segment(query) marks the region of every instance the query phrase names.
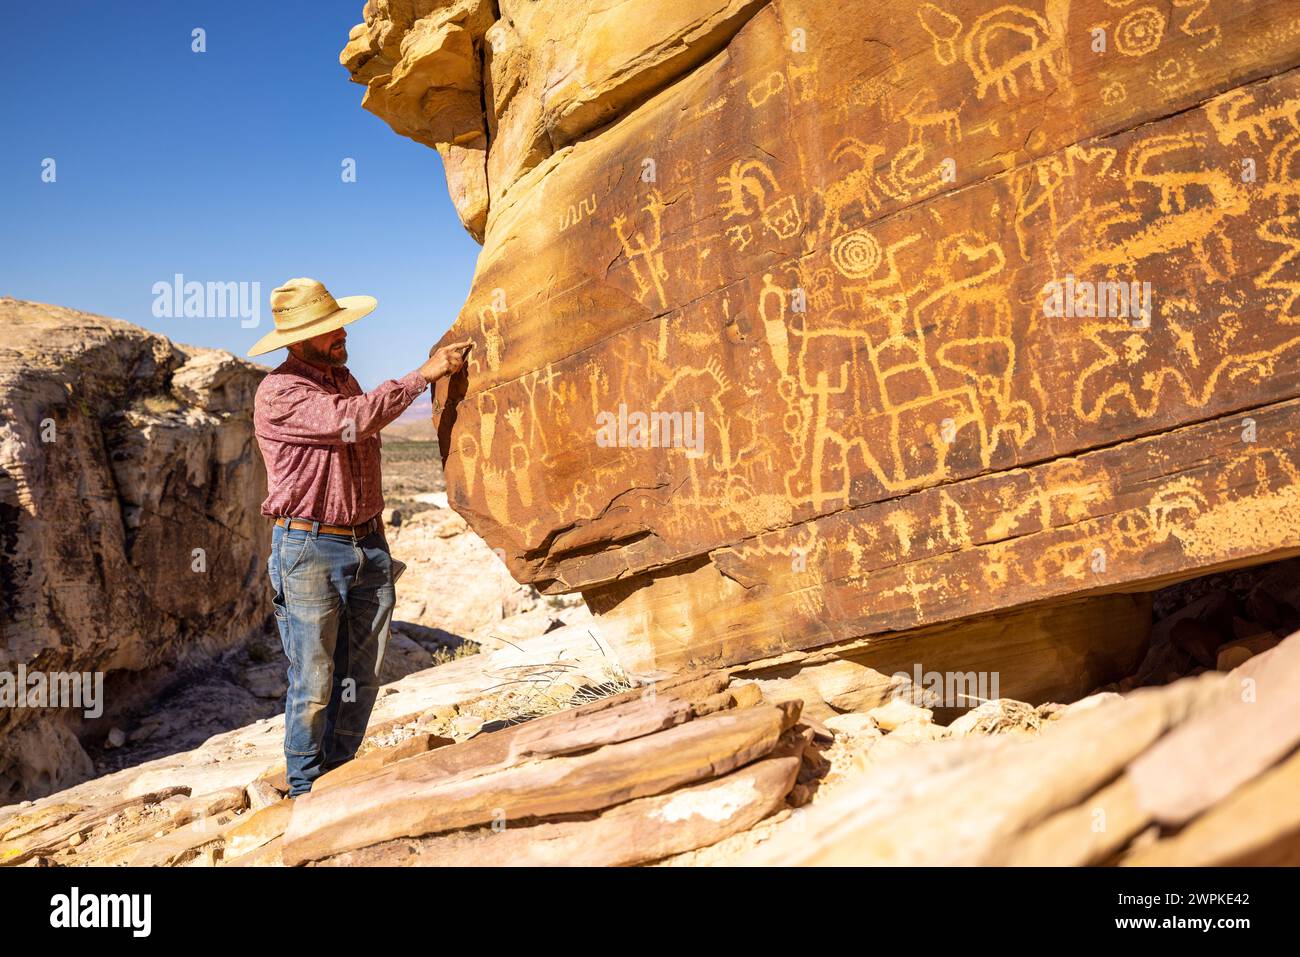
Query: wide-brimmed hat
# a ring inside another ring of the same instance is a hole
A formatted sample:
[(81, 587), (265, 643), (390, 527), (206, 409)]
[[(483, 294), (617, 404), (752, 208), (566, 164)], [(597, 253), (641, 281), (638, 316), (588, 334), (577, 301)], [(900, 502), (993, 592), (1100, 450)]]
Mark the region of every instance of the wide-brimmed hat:
[(262, 338), (247, 352), (247, 356), (254, 356), (337, 329), (369, 314), (377, 306), (377, 300), (370, 296), (349, 296), (335, 299), (320, 281), (308, 278), (294, 278), (274, 290), (270, 299), (275, 329)]

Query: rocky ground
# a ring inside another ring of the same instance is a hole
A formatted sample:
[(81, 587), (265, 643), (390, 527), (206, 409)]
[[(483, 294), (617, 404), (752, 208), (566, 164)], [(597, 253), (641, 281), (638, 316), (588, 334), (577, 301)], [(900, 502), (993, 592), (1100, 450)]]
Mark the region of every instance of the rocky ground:
[[(481, 863), (720, 865), (742, 863), (1240, 863), (1289, 861), (1300, 829), (1289, 796), (1295, 778), (1300, 639), (1280, 640), (1297, 625), (1300, 561), (1193, 581), (1158, 594), (1148, 657), (1130, 678), (1073, 702), (990, 701), (943, 725), (932, 708), (902, 698), (822, 719), (826, 701), (783, 700), (757, 664), (639, 686), (618, 668), (584, 611), (539, 602), (475, 628), (462, 641), (480, 650), (454, 659), (446, 631), (405, 622), (396, 671), (411, 670), (385, 687), (360, 757), (299, 802), (283, 799), (282, 728), (279, 711), (273, 650), (257, 644), (126, 731), (127, 742), (111, 754), (121, 769), (41, 801), (0, 809), (0, 855), (7, 864), (416, 864)], [(437, 548), (469, 549), (452, 516), (434, 507), (413, 514), (393, 552), (430, 565), (419, 580), (433, 587)], [(249, 723), (179, 752), (186, 734), (198, 737), (223, 698), (248, 704)], [(488, 808), (509, 808), (510, 827), (493, 827)], [(1258, 699), (1244, 705), (1239, 689), (1250, 684)], [(878, 837), (893, 831), (910, 836), (891, 843)], [(1249, 812), (1251, 827), (1226, 827)]]
[[(384, 683), (390, 683), (433, 666), (566, 625), (587, 622), (590, 617), (579, 598), (550, 599), (514, 582), (481, 539), (469, 532), (463, 520), (445, 507), (436, 442), (384, 439), (384, 477), (390, 551), (408, 566), (397, 588), (398, 602), (383, 668)], [(203, 747), (210, 738), (283, 714), (287, 686), (286, 663), (277, 632), (270, 621), (250, 642), (196, 668), (181, 672), (160, 696), (148, 698), (85, 745), (100, 776)]]
[[(1149, 813), (1137, 814), (1126, 774), (1137, 777), (1203, 715), (1229, 710), (1214, 726), (1227, 736), (1265, 717), (1230, 713), (1228, 675), (1261, 671), (1273, 698), (1280, 683), (1296, 682), (1294, 639), (1279, 649), (1281, 639), (1300, 627), (1300, 559), (1197, 579), (1157, 592), (1147, 654), (1130, 676), (1073, 701), (990, 700), (956, 717), (917, 696), (871, 705), (882, 675), (855, 663), (805, 659), (795, 677), (765, 661), (648, 684), (621, 669), (581, 601), (548, 599), (510, 579), (491, 550), (445, 505), (435, 443), (393, 437), (384, 442), (390, 547), (405, 564), (380, 700), (360, 756), (300, 802), (285, 800), (281, 745), (286, 663), (272, 630), (177, 680), (163, 696), (126, 715), (89, 749), (99, 777), (41, 800), (0, 808), (0, 863), (30, 865), (492, 863), (713, 865), (816, 862), (854, 846), (863, 862), (1105, 863), (1146, 856), (1173, 862), (1247, 854), (1287, 844), (1287, 816), (1273, 807), (1290, 765), (1268, 769), (1294, 745), (1295, 722), (1272, 736), (1246, 769), (1218, 770), (1243, 787), (1213, 796), (1200, 816), (1210, 837), (1190, 849)], [(904, 805), (879, 795), (916, 793), (920, 807), (943, 805), (933, 783), (966, 774), (969, 789), (990, 788), (1000, 773), (1032, 800), (999, 816), (997, 799), (962, 811), (1000, 842), (881, 848), (870, 821), (904, 814)], [(1215, 816), (1218, 802), (1246, 801), (1273, 829), (1225, 848)], [(1080, 838), (1083, 801), (1110, 793), (1123, 826), (1112, 841)], [(1062, 749), (1079, 748), (1080, 717), (1107, 715), (1083, 743), (1099, 750), (1090, 782), (1069, 792), (1071, 763), (1059, 766)], [(511, 808), (510, 840), (487, 840), (486, 805)], [(384, 790), (393, 772), (424, 796), (411, 803)], [(1064, 790), (1069, 799), (1031, 799), (1046, 786)]]

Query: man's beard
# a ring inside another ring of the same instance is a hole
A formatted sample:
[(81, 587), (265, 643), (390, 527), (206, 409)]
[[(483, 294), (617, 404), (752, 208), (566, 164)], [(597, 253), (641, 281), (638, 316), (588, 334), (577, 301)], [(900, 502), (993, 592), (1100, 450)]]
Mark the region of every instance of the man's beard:
[(325, 349), (321, 349), (310, 343), (304, 342), (301, 346), (302, 357), (307, 361), (319, 365), (333, 367), (341, 367), (345, 365), (347, 360), (346, 344), (341, 343), (332, 351)]

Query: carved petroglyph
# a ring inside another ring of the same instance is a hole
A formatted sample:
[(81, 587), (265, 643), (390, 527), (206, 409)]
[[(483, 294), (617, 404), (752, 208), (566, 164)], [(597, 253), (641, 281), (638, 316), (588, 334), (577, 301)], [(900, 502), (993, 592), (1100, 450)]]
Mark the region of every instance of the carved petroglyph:
[(1179, 23), (1180, 31), (1190, 37), (1203, 38), (1197, 49), (1200, 53), (1218, 47), (1223, 30), (1219, 24), (1197, 23), (1211, 6), (1211, 0), (1173, 0), (1173, 8), (1178, 9), (1187, 9), (1187, 14)]
[[(1061, 59), (1063, 39), (1044, 16), (1026, 8), (1014, 5), (1004, 5), (987, 12), (974, 21), (964, 41), (964, 57), (977, 82), (976, 95), (983, 100), (991, 86), (1004, 103), (1020, 96), (1020, 71), (1028, 72), (1030, 88), (1043, 93), (1047, 76), (1058, 81), (1062, 75)], [(1019, 51), (1014, 53), (1006, 53), (1008, 46)]]
[(569, 204), (560, 218), (559, 230), (562, 232), (595, 213), (597, 206), (597, 195), (593, 192), (589, 197), (584, 197), (576, 204)]
[[(788, 239), (800, 231), (804, 222), (795, 196), (781, 194), (777, 180), (768, 166), (760, 160), (738, 161), (734, 163), (727, 174), (717, 179), (719, 191), (724, 195), (724, 222), (739, 217), (759, 216), (764, 226), (780, 239)], [(752, 224), (744, 223), (736, 226), (749, 229), (736, 229), (734, 243), (742, 251), (753, 238)]]
[(941, 66), (951, 66), (957, 59), (956, 39), (963, 26), (961, 20), (930, 2), (920, 4), (917, 12), (922, 28), (931, 36), (935, 58)]
[[(827, 185), (821, 192), (824, 210), (823, 231), (825, 235), (835, 235), (845, 227), (846, 222), (855, 223), (866, 221), (881, 204), (883, 193), (875, 168), (878, 161), (885, 153), (884, 147), (876, 145), (868, 145), (854, 137), (839, 142), (831, 152), (831, 161), (841, 167), (843, 160), (848, 159), (852, 162), (847, 174)], [(856, 211), (856, 215), (851, 215), (849, 211)]]
[[(653, 297), (653, 307), (658, 310), (667, 309), (668, 299), (664, 284), (668, 274), (662, 250), (662, 215), (667, 207), (656, 190), (650, 190), (645, 204), (640, 211), (648, 215), (650, 227), (631, 231), (627, 217), (620, 214), (614, 217), (611, 227), (617, 235), (638, 289), (638, 298), (644, 303)], [(666, 343), (662, 331), (659, 342), (659, 358), (664, 357), (666, 350)]]
[(1115, 30), (1115, 47), (1121, 54), (1131, 57), (1141, 57), (1155, 51), (1163, 38), (1166, 24), (1165, 16), (1153, 6), (1145, 6), (1125, 14), (1120, 20)]
[[(1154, 548), (1174, 555), (1239, 486), (1290, 481), (1279, 464), (1215, 445), (1236, 485), (1219, 489), (1198, 472), (1187, 483), (1152, 466), (1138, 439), (1289, 399), (1300, 376), (1300, 87), (1294, 68), (1300, 20), (1278, 0), (1261, 0), (1256, 16), (1214, 0), (892, 1), (851, 23), (832, 5), (775, 2), (702, 67), (622, 113), (545, 170), (547, 200), (534, 202), (525, 183), (496, 212), (463, 329), (476, 337), (469, 385), (448, 441), (448, 483), (457, 503), (542, 586), (597, 588), (620, 579), (646, 585), (716, 564), (736, 600), (791, 617), (758, 624), (724, 610), (644, 607), (646, 617), (681, 615), (664, 648), (694, 649), (693, 628), (719, 630), (711, 655), (758, 640), (808, 642), (828, 628), (904, 626), (980, 605), (1124, 584)], [(700, 410), (708, 437), (703, 448), (598, 448), (589, 432), (597, 411), (628, 408)], [(1041, 290), (1070, 276), (1093, 290), (1131, 283), (1151, 289), (1155, 312), (1145, 326), (1090, 310), (1045, 311)], [(824, 59), (788, 49), (792, 26), (807, 27)], [(1090, 52), (1088, 29), (1103, 24), (1109, 48)], [(1087, 466), (1084, 457), (1113, 446), (1107, 470)], [(488, 303), (495, 285), (508, 287), (510, 310)], [(656, 158), (657, 182), (637, 176), (645, 155)], [(1196, 471), (1199, 453), (1172, 445)]]

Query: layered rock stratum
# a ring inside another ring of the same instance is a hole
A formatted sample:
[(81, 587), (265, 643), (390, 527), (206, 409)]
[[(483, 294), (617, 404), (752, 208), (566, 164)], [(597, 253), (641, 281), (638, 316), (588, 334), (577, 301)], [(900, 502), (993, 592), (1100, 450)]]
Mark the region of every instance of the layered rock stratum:
[(15, 700), (0, 709), (0, 803), (49, 793), (94, 775), (82, 738), (104, 736), (116, 711), (139, 702), (187, 666), (200, 664), (256, 634), (267, 619), (265, 560), (269, 552), (269, 527), (258, 512), (267, 487), (264, 467), (253, 440), (251, 413), (254, 390), (266, 370), (220, 351), (182, 346), (128, 323), (59, 307), (0, 297), (0, 321), (6, 332), (0, 347), (0, 573), (4, 603), (0, 621), (0, 671), (16, 682), (18, 675), (90, 674), (103, 676), (102, 714), (87, 722), (84, 708), (25, 706)]
[(469, 299), (448, 337), (473, 340), (467, 373), (438, 397), (449, 501), (524, 580), (547, 592), (582, 591), (628, 667), (665, 671), (726, 664), (1100, 592), (1147, 589), (1160, 582), (1300, 550), (1295, 504), (1300, 493), (1300, 305), (1300, 11), (1288, 0), (1235, 4), (1222, 0), (975, 0), (844, 2), (715, 0), (370, 2), (341, 56), (370, 109), (399, 132), (439, 150), (460, 220), (483, 245)]

